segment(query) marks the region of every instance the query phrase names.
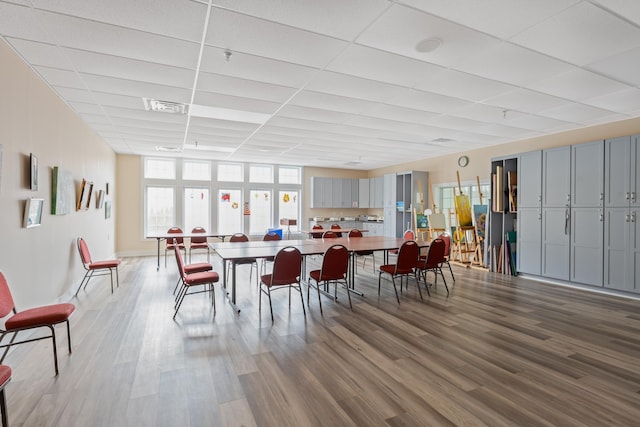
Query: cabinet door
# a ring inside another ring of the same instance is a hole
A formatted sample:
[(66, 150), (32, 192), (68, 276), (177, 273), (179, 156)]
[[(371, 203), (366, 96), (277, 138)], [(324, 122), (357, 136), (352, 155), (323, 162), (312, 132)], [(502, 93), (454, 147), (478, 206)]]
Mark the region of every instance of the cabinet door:
[(570, 201), (571, 153), (570, 147), (566, 146), (543, 151), (543, 207), (562, 207), (569, 206)]
[(604, 141), (597, 141), (571, 146), (571, 199), (571, 207), (598, 207), (603, 206), (604, 198)]
[(332, 201), (329, 207), (336, 208), (340, 208), (345, 207), (344, 194), (345, 190), (344, 185), (344, 178), (332, 178)]
[[(353, 208), (358, 208), (360, 207), (359, 202), (359, 179), (349, 179), (349, 184), (351, 188), (350, 194), (349, 205), (346, 207)], [(368, 197), (368, 187), (366, 192)]]
[[(613, 289), (626, 290), (630, 290), (634, 287), (631, 282), (631, 271), (629, 251), (631, 238), (630, 231), (630, 213), (628, 208), (623, 207), (605, 209), (604, 255), (604, 287)], [(638, 236), (633, 236), (634, 241)]]
[(312, 177), (311, 184), (311, 189), (312, 195), (311, 199), (312, 203), (311, 208), (327, 208), (332, 207), (332, 178), (318, 177)]
[(630, 226), (629, 241), (630, 245), (628, 253), (629, 254), (630, 270), (629, 275), (628, 290), (636, 292), (640, 292), (640, 284), (637, 282), (640, 281), (640, 230), (638, 227), (638, 220), (640, 220), (640, 209), (630, 209)]
[(541, 275), (541, 256), (542, 236), (541, 232), (542, 228), (541, 223), (542, 216), (540, 208), (519, 208), (518, 213), (517, 257), (518, 265), (517, 269), (519, 272), (537, 275)]
[(634, 208), (640, 208), (640, 168), (639, 164), (640, 160), (640, 134), (635, 136), (631, 137), (631, 153), (630, 160), (631, 158), (630, 173), (630, 205)]
[(569, 237), (570, 229), (570, 218), (568, 218), (569, 210), (568, 206), (560, 208), (547, 208), (542, 211), (543, 216), (542, 221), (542, 275), (546, 277), (567, 280), (569, 279), (570, 241)]
[(597, 286), (603, 286), (603, 247), (604, 217), (603, 208), (594, 207), (592, 208), (571, 208), (571, 244), (570, 281)]
[(395, 172), (390, 174), (385, 174), (383, 178), (383, 207), (393, 207), (395, 210), (396, 196), (396, 176)]
[(518, 164), (518, 208), (537, 208), (541, 206), (542, 198), (542, 151), (534, 151), (521, 154)]
[(398, 237), (396, 234), (396, 226), (395, 228), (396, 221), (396, 210), (395, 206), (391, 207), (384, 207), (384, 221), (383, 230), (384, 236), (393, 237)]
[(358, 208), (369, 208), (371, 201), (371, 193), (370, 186), (371, 188), (371, 183), (370, 179), (365, 178), (358, 180)]
[(629, 205), (630, 197), (631, 160), (631, 137), (622, 137), (618, 138), (605, 140), (605, 207), (625, 207)]
[(380, 176), (373, 179), (374, 183), (374, 187), (373, 208), (384, 208), (384, 177)]

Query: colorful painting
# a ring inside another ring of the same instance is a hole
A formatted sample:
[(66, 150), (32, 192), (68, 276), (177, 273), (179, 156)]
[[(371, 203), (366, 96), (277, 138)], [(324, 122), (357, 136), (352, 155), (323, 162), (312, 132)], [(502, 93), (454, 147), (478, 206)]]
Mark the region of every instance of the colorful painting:
[(486, 223), (488, 209), (488, 205), (474, 205), (473, 208), (474, 218), (476, 230), (476, 234), (479, 239), (483, 239), (485, 237)]
[(456, 210), (460, 227), (473, 226), (471, 208), (469, 198), (467, 195), (461, 194), (455, 197)]
[(70, 171), (61, 169), (57, 166), (53, 168), (52, 187), (52, 193), (51, 214), (56, 215), (63, 215), (67, 214), (71, 211), (73, 192), (73, 179)]

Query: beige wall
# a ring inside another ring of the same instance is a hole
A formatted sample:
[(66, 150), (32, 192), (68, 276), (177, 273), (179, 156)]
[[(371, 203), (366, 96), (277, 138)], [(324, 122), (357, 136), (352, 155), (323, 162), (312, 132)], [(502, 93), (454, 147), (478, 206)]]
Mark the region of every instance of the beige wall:
[(116, 250), (119, 256), (131, 256), (148, 255), (156, 252), (156, 240), (144, 240), (143, 229), (143, 206), (144, 202), (142, 186), (142, 161), (141, 156), (117, 154), (116, 182), (120, 190), (117, 194), (118, 206), (116, 214), (117, 219), (116, 226)]
[[(110, 195), (119, 190), (115, 184), (115, 154), (99, 137), (95, 135), (67, 105), (62, 102), (4, 42), (0, 42), (0, 93), (2, 97), (0, 104), (0, 143), (3, 147), (0, 175), (0, 233), (3, 243), (0, 247), (0, 270), (6, 276), (19, 309), (67, 298), (76, 288), (84, 273), (76, 247), (76, 237), (83, 236), (88, 243), (94, 259), (114, 256), (114, 217), (106, 221), (104, 210), (98, 210), (93, 202), (90, 210), (77, 212), (73, 209), (68, 215), (51, 215), (51, 187), (52, 167), (58, 166), (71, 172), (77, 188), (83, 178), (94, 181), (95, 188), (104, 190), (106, 182), (110, 183)], [(41, 226), (28, 229), (22, 227), (24, 205), (27, 198), (44, 198), (44, 212)], [(29, 190), (29, 153), (36, 155), (39, 162), (39, 187), (37, 191)]]

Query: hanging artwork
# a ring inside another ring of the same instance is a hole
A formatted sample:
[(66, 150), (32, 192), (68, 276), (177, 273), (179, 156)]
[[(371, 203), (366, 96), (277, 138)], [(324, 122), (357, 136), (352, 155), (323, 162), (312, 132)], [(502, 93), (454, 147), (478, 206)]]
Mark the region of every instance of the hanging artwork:
[(221, 196), (221, 202), (229, 202), (231, 201), (231, 197), (230, 193), (222, 193)]
[(25, 228), (29, 228), (34, 227), (41, 225), (43, 210), (44, 199), (27, 199), (26, 201), (24, 214), (23, 225)]
[(52, 187), (52, 193), (51, 214), (56, 215), (63, 215), (68, 214), (71, 210), (73, 190), (73, 179), (70, 171), (61, 169), (57, 166), (53, 168)]
[(111, 203), (110, 201), (106, 201), (104, 205), (105, 209), (105, 219), (109, 219), (111, 216)]
[(244, 208), (243, 213), (246, 217), (247, 216), (251, 215), (250, 207), (249, 206), (249, 202), (244, 202)]
[(32, 153), (30, 153), (30, 188), (33, 192), (38, 190), (38, 160), (36, 156)]
[(93, 186), (93, 182), (89, 182), (83, 179), (81, 185), (78, 201), (76, 206), (76, 210), (86, 210), (89, 208)]
[(476, 230), (476, 234), (479, 239), (483, 239), (485, 235), (486, 221), (488, 206), (486, 205), (474, 205), (473, 208), (474, 217)]
[(284, 193), (283, 198), (283, 203), (289, 203), (290, 201), (290, 197), (288, 193)]

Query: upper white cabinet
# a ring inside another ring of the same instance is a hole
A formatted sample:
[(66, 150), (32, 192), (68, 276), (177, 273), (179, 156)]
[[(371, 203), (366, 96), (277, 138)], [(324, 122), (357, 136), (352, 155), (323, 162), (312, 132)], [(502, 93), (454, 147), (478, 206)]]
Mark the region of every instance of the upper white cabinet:
[(372, 178), (369, 179), (369, 188), (370, 192), (369, 199), (370, 208), (384, 208), (384, 179), (383, 175), (378, 177)]
[(332, 192), (332, 178), (320, 177), (311, 177), (311, 203), (310, 208), (331, 208), (333, 203)]
[(359, 208), (359, 179), (341, 178), (311, 177), (311, 208)]

